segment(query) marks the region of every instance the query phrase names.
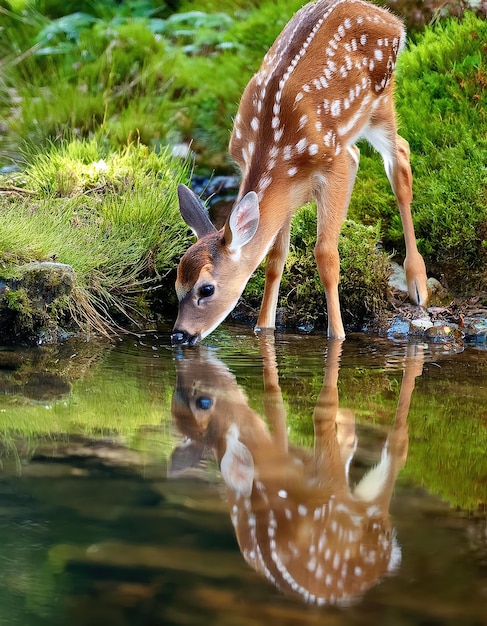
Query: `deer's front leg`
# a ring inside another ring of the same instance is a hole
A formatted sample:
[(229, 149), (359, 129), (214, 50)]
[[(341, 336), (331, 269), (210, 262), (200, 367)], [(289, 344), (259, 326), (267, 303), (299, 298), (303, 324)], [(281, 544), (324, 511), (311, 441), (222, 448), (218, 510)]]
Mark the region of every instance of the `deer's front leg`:
[(326, 173), (325, 177), (317, 179), (314, 193), (317, 201), (317, 240), (314, 252), (320, 278), (325, 290), (327, 303), (328, 325), (328, 338), (344, 339), (345, 335), (341, 314), (338, 290), (340, 267), (340, 262), (338, 250), (338, 243), (341, 227), (346, 215), (358, 168), (360, 153), (356, 147), (352, 146), (345, 151), (340, 159), (336, 159), (332, 170)]
[(256, 326), (256, 330), (268, 328), (271, 329), (275, 328), (275, 322), (279, 291), (280, 284), (286, 259), (289, 251), (290, 239), (290, 228), (291, 218), (289, 217), (283, 225), (278, 233), (272, 246), (267, 256), (265, 274), (265, 287), (260, 311)]

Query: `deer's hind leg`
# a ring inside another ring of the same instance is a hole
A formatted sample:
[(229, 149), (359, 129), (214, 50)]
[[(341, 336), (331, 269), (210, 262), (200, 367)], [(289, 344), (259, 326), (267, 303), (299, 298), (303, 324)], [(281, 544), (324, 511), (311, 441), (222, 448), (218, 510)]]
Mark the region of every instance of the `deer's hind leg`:
[(386, 173), (398, 203), (403, 228), (406, 251), (404, 266), (410, 300), (415, 304), (426, 306), (428, 301), (428, 295), (426, 283), (427, 279), (426, 270), (423, 258), (418, 251), (411, 212), (412, 192), (412, 174), (410, 164), (410, 151), (408, 142), (397, 133), (393, 101), (391, 97), (386, 97), (378, 105), (365, 136), (370, 143), (382, 156)]

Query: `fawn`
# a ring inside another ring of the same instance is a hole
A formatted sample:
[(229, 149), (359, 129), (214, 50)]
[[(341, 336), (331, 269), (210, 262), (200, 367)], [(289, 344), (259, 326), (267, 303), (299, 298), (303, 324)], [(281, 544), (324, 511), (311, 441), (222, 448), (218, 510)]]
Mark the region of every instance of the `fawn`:
[(381, 155), (387, 175), (397, 200), (403, 226), (406, 250), (404, 263), (410, 300), (418, 305), (426, 305), (428, 297), (424, 262), (417, 248), (411, 213), (412, 183), (408, 142), (398, 135), (393, 100), (394, 83), (393, 73), (397, 57), (406, 40), (402, 22), (386, 10), (360, 0), (320, 0), (305, 6), (294, 15), (265, 56), (259, 71), (251, 79), (242, 96), (229, 146), (230, 153), (243, 172), (237, 200), (223, 228), (217, 232), (196, 195), (182, 184), (178, 189), (180, 209), (183, 218), (199, 239), (183, 256), (178, 267), (176, 283), (179, 310), (171, 339), (173, 345), (193, 345), (213, 331), (234, 308), (250, 276), (267, 255), (265, 290), (256, 329), (274, 329), (279, 286), (289, 247), (290, 223), (294, 210), (313, 198), (317, 205), (317, 239), (314, 253), (320, 277), (326, 293), (329, 338), (345, 337), (338, 294), (339, 270), (338, 239), (341, 226), (346, 215), (359, 162), (359, 151), (354, 142), (364, 137)]

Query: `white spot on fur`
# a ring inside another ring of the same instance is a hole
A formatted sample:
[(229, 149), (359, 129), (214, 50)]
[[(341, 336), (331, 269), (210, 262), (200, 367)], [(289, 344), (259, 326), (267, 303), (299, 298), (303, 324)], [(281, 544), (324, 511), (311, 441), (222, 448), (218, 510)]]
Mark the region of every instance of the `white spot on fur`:
[(337, 71), (337, 67), (336, 63), (331, 60), (328, 60), (327, 62), (327, 66), (332, 73)]
[(324, 139), (325, 146), (330, 147), (331, 147), (332, 143), (332, 139), (333, 133), (330, 129), (325, 135), (323, 139)]
[(307, 515), (308, 511), (308, 509), (305, 505), (301, 504), (299, 505), (298, 506), (298, 514), (303, 517)]
[(304, 137), (298, 141), (296, 145), (296, 149), (301, 155), (305, 151), (307, 144), (308, 146), (308, 140), (305, 138), (307, 137)]
[(335, 99), (331, 104), (330, 110), (332, 117), (337, 117), (340, 115), (341, 111), (341, 102), (339, 99)]
[(272, 177), (267, 173), (261, 177), (261, 178), (258, 185), (258, 189), (260, 193), (264, 192), (269, 186), (270, 185), (272, 181)]

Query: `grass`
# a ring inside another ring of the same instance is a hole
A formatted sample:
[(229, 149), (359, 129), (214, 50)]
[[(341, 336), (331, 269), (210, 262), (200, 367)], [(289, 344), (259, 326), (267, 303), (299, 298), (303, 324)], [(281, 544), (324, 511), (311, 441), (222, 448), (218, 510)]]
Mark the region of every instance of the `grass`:
[(121, 146), (137, 137), (147, 145), (191, 143), (198, 168), (230, 168), (226, 153), (233, 116), (243, 88), (280, 29), (301, 3), (295, 0), (291, 3), (280, 0), (278, 3), (266, 1), (258, 9), (251, 3), (233, 14), (189, 9), (162, 19), (148, 8), (127, 14), (107, 11), (95, 15), (79, 11), (51, 20), (29, 6), (22, 14), (4, 9), (5, 25), (0, 32), (0, 49), (3, 53), (2, 72), (5, 81), (0, 86), (0, 108), (7, 120), (9, 131), (0, 146), (0, 163), (16, 155), (15, 149), (24, 139), (42, 147), (46, 141), (73, 131), (82, 137), (99, 134), (108, 137), (113, 146)]
[(163, 277), (172, 269), (187, 243), (177, 210), (176, 189), (178, 183), (188, 179), (187, 166), (163, 153), (158, 154), (141, 145), (128, 145), (123, 152), (110, 152), (95, 140), (85, 142), (73, 141), (33, 156), (30, 164), (23, 173), (17, 176), (17, 182), (33, 193), (23, 200), (2, 199), (0, 206), (4, 226), (0, 233), (0, 272), (5, 278), (16, 273), (16, 265), (33, 261), (53, 260), (71, 265), (76, 273), (76, 286), (67, 304), (71, 314), (81, 327), (105, 331), (117, 325), (117, 320), (136, 321), (141, 309), (140, 297), (162, 281)]

